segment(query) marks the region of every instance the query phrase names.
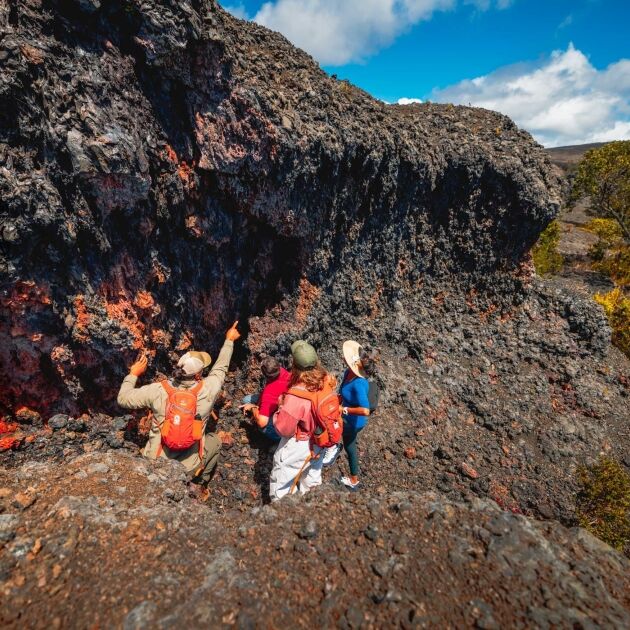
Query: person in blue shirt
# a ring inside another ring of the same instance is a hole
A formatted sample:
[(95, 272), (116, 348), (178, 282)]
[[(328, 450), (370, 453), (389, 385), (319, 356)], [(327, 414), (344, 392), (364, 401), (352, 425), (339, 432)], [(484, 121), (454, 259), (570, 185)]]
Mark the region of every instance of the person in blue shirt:
[[(348, 455), (350, 475), (341, 477), (341, 483), (351, 490), (356, 491), (360, 486), (359, 476), (360, 472), (357, 444), (357, 436), (366, 425), (371, 411), (370, 406), (369, 393), (370, 385), (367, 378), (376, 374), (376, 361), (374, 353), (361, 347), (356, 341), (348, 340), (343, 345), (343, 353), (345, 361), (348, 367), (344, 374), (340, 389), (340, 393), (342, 401), (342, 417), (344, 422), (343, 437), (343, 447)], [(341, 449), (341, 445), (328, 449), (324, 459), (324, 465), (331, 465), (335, 460)]]

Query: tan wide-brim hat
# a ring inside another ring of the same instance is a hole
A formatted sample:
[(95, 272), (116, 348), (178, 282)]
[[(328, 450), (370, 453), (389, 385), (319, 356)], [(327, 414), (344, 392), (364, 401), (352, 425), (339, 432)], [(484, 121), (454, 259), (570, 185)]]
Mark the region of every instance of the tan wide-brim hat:
[(368, 378), (360, 363), (360, 352), (362, 347), (358, 342), (351, 340), (346, 340), (343, 345), (343, 353), (345, 361), (352, 372), (356, 375), (363, 378)]
[(190, 354), (200, 359), (203, 363), (204, 369), (208, 367), (212, 363), (212, 359), (210, 354), (206, 352), (200, 351), (191, 351)]
[(178, 363), (178, 367), (182, 368), (185, 374), (191, 376), (200, 372), (211, 364), (211, 357), (207, 352), (189, 351), (181, 357)]

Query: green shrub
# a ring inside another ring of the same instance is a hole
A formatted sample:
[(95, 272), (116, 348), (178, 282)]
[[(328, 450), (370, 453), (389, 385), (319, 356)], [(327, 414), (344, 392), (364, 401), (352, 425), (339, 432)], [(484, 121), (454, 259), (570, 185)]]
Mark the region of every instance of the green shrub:
[(572, 199), (576, 200), (582, 197), (588, 197), (591, 212), (601, 218), (613, 219), (617, 222), (626, 242), (630, 245), (630, 141), (616, 141), (586, 152), (580, 162), (572, 187)]
[(591, 467), (579, 467), (578, 472), (578, 478), (581, 488), (577, 496), (577, 504), (576, 508), (579, 524), (591, 533), (618, 550), (630, 552), (630, 476), (617, 461), (610, 458), (601, 458), (597, 464)]
[(596, 302), (602, 305), (609, 321), (612, 331), (612, 343), (630, 358), (630, 298), (624, 296), (620, 287), (617, 287), (610, 292), (603, 294), (597, 293), (594, 297)]
[(608, 256), (603, 256), (601, 260), (597, 261), (592, 265), (593, 269), (608, 276), (617, 286), (624, 287), (630, 287), (630, 247), (624, 245), (615, 250)]
[(606, 247), (610, 247), (618, 243), (619, 240), (623, 237), (621, 228), (617, 221), (613, 219), (599, 218), (594, 218), (585, 225), (584, 229), (596, 234)]
[(538, 241), (532, 250), (532, 254), (536, 270), (539, 275), (545, 275), (561, 271), (564, 261), (563, 257), (558, 253), (557, 248), (560, 238), (560, 226), (557, 220), (553, 220), (541, 234)]
[(589, 256), (594, 263), (596, 263), (591, 266), (596, 269), (598, 263), (604, 260), (608, 249), (602, 240), (600, 240), (590, 247), (588, 252)]
[(619, 463), (612, 459), (603, 456), (597, 464), (589, 468), (583, 466), (578, 469), (578, 479), (580, 483), (580, 490), (577, 496), (577, 515), (580, 525), (593, 534), (616, 549), (630, 553), (630, 476)]
[(630, 246), (625, 242), (621, 228), (618, 222), (613, 219), (595, 218), (586, 225), (585, 229), (597, 235), (599, 239), (597, 243), (591, 247), (589, 254), (593, 262), (592, 268), (607, 276), (618, 286), (625, 287), (630, 286)]

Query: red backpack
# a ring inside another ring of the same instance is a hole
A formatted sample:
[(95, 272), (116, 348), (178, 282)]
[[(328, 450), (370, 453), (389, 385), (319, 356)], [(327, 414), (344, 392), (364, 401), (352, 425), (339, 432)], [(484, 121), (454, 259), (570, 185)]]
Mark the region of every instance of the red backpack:
[(180, 451), (187, 450), (198, 441), (199, 445), (200, 458), (203, 453), (203, 420), (196, 418), (197, 397), (203, 385), (202, 381), (189, 390), (180, 390), (173, 387), (166, 379), (161, 383), (168, 395), (164, 421), (161, 428), (161, 436), (162, 444), (174, 451)]
[(322, 390), (315, 392), (311, 392), (301, 389), (288, 389), (288, 393), (300, 398), (310, 400), (312, 405), (312, 410), (316, 425), (313, 441), (316, 445), (322, 448), (327, 448), (336, 445), (341, 441), (343, 430), (343, 422), (340, 409), (340, 398), (331, 383), (327, 382)]

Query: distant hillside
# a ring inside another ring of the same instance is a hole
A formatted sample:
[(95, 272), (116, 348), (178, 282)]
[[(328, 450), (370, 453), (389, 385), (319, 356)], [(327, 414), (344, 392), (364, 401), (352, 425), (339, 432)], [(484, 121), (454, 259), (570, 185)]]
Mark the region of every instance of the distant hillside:
[(566, 172), (572, 171), (576, 166), (586, 151), (600, 147), (607, 143), (592, 143), (587, 144), (559, 147), (546, 149), (551, 161)]

